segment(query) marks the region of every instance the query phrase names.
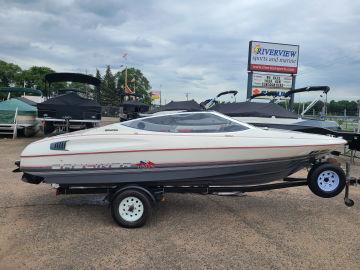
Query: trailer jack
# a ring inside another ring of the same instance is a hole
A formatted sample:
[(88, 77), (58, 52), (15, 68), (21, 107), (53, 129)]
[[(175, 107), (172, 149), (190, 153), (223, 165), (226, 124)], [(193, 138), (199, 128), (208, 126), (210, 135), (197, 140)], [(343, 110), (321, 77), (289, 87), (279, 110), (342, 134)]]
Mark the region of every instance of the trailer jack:
[(355, 178), (350, 176), (351, 172), (351, 169), (350, 162), (346, 162), (346, 178), (345, 191), (344, 202), (346, 206), (351, 207), (354, 205), (354, 201), (353, 200), (349, 198), (349, 193), (351, 183), (352, 184), (357, 185), (358, 181), (359, 180)]

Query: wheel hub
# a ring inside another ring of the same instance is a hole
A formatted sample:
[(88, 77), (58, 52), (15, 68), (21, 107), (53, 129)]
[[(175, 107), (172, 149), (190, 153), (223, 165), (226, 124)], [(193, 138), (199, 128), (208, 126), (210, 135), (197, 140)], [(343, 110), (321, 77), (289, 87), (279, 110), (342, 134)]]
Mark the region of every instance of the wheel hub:
[(320, 173), (317, 179), (317, 183), (319, 187), (322, 191), (329, 192), (331, 192), (337, 189), (340, 183), (339, 175), (335, 172), (330, 170), (327, 170)]
[(141, 200), (135, 197), (130, 196), (125, 198), (124, 198), (119, 205), (119, 213), (121, 217), (122, 218), (126, 221), (130, 222), (134, 222), (140, 219), (142, 216), (144, 212), (144, 206)]

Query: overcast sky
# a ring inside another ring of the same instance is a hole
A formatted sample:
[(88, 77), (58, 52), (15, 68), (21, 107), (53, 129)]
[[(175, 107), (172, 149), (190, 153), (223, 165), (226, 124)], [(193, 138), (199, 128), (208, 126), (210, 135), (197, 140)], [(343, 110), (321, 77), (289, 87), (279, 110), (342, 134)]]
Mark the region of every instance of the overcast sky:
[(106, 65), (110, 65), (116, 72), (124, 63), (123, 54), (128, 53), (127, 65), (141, 69), (150, 81), (153, 88), (162, 90), (164, 100), (184, 100), (186, 91), (190, 93), (189, 97), (201, 101), (223, 90), (235, 89), (240, 91), (238, 99), (245, 99), (246, 93), (248, 41), (255, 40), (295, 44), (300, 45), (299, 69), (297, 79), (297, 87), (312, 85), (327, 85), (331, 86), (330, 99), (360, 99), (360, 1), (276, 1), (239, 1), (149, 1), (99, 1), (84, 0), (28, 1), (0, 0), (0, 59), (15, 63), (25, 68), (35, 65), (46, 65), (58, 71), (95, 73), (96, 67), (103, 71)]

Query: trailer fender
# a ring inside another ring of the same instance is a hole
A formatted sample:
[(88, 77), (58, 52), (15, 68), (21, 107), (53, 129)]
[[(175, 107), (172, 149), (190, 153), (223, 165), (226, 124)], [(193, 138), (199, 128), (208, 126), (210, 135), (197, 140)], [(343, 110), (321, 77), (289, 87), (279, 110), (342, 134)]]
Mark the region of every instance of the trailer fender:
[(154, 192), (147, 188), (137, 185), (126, 185), (128, 186), (123, 186), (116, 189), (113, 193), (109, 194), (108, 198), (107, 198), (109, 201), (111, 203), (117, 195), (126, 190), (133, 189), (141, 191), (148, 195), (153, 206), (154, 205), (155, 205), (157, 201)]

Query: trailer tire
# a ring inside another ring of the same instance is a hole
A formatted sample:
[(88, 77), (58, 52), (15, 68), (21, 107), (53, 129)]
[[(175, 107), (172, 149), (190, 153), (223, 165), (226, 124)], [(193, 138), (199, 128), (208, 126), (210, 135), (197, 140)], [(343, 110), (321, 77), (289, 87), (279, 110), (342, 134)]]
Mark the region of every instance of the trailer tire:
[(24, 135), (27, 139), (29, 137), (33, 137), (37, 132), (38, 131), (36, 127), (28, 127), (30, 128), (26, 127), (28, 128), (24, 128)]
[(95, 127), (95, 123), (85, 123), (85, 125), (86, 129), (90, 129)]
[(152, 205), (149, 196), (144, 192), (140, 190), (134, 189), (127, 189), (118, 193), (113, 199), (111, 203), (111, 213), (114, 220), (121, 226), (127, 228), (135, 228), (140, 227), (144, 225), (151, 214), (152, 209)]
[(309, 188), (314, 194), (323, 198), (329, 198), (334, 197), (341, 193), (345, 186), (346, 182), (346, 177), (344, 171), (339, 167), (335, 165), (329, 163), (325, 163), (316, 166), (310, 170), (308, 176), (307, 180)]

